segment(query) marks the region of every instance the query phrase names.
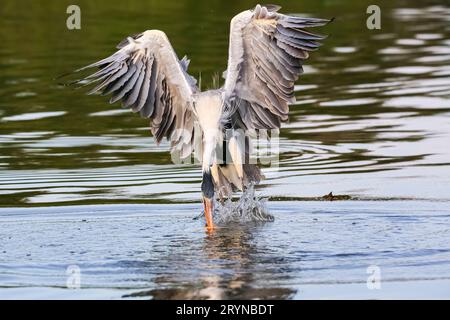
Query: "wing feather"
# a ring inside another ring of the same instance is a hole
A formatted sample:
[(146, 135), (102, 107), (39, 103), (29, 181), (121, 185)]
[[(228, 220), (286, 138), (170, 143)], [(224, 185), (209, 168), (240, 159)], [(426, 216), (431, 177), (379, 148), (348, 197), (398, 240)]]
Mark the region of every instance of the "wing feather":
[(317, 50), (326, 36), (309, 32), (304, 28), (323, 26), (331, 20), (302, 17), (278, 13), (279, 7), (258, 5), (252, 10), (244, 11), (233, 18), (230, 25), (230, 40), (228, 64), (224, 89), (224, 95), (226, 103), (236, 105), (235, 111), (240, 115), (235, 119), (240, 119), (239, 123), (250, 129), (277, 128), (282, 121), (288, 121), (289, 104), (295, 102), (294, 89), (295, 82), (303, 71), (303, 62), (309, 57), (309, 53)]
[(137, 99), (141, 91), (142, 84), (146, 75), (146, 67), (147, 63), (145, 61), (140, 68), (139, 76), (137, 78), (135, 83), (134, 83), (132, 88), (127, 96), (123, 101), (123, 106), (131, 108), (133, 112), (137, 112), (140, 110), (136, 110), (133, 106)]
[[(77, 82), (87, 84), (98, 83), (89, 93), (100, 93), (104, 95), (111, 95), (109, 102), (114, 103), (121, 100), (123, 107), (129, 108), (134, 112), (139, 112), (142, 117), (150, 119), (151, 130), (158, 144), (165, 137), (171, 141), (172, 150), (176, 148), (175, 143), (183, 143), (180, 147), (185, 155), (188, 150), (193, 150), (186, 143), (190, 144), (193, 136), (194, 116), (193, 106), (194, 96), (198, 90), (195, 79), (186, 72), (190, 61), (185, 56), (181, 61), (177, 57), (167, 37), (162, 31), (150, 30), (143, 33), (131, 36), (119, 43), (117, 52), (106, 58), (77, 70), (77, 72), (92, 68), (100, 69)], [(186, 136), (181, 135), (177, 130), (182, 130)]]
[[(115, 81), (111, 83), (106, 87), (102, 93), (102, 95), (108, 95), (114, 92), (115, 92), (127, 83), (128, 80), (132, 77), (136, 70), (136, 66), (134, 64), (132, 65), (127, 65), (127, 70), (125, 74), (124, 74), (119, 78)], [(111, 98), (110, 103), (114, 103), (116, 101), (112, 101), (112, 99)]]

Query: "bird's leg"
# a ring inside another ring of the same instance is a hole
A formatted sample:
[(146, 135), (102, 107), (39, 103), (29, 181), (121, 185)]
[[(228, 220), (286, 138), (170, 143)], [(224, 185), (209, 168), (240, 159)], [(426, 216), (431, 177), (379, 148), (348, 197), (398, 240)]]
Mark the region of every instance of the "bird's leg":
[(212, 214), (214, 210), (213, 200), (205, 197), (203, 197), (204, 212), (206, 221), (206, 228), (209, 233), (215, 229), (214, 221), (213, 223), (213, 218)]
[(215, 226), (213, 222), (214, 202), (214, 186), (212, 181), (212, 177), (210, 171), (204, 171), (203, 174), (202, 187), (202, 191), (204, 210), (207, 231), (210, 232), (214, 230)]

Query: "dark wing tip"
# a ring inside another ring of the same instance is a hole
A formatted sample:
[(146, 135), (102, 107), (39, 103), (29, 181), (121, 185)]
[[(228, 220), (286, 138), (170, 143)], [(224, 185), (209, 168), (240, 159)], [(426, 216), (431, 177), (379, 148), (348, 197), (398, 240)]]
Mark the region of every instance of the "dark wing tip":
[(57, 76), (52, 79), (53, 81), (57, 81), (74, 73), (72, 72), (74, 71), (69, 71), (71, 72), (66, 72)]
[(134, 34), (127, 37), (120, 42), (116, 47), (117, 49), (121, 49), (127, 45), (129, 44), (129, 42), (128, 38), (130, 38), (135, 39), (135, 40), (143, 35), (143, 33), (137, 33), (139, 34)]
[[(53, 81), (55, 81), (57, 85), (65, 87), (73, 87), (80, 83), (84, 79), (80, 79), (70, 80), (70, 76), (77, 72), (78, 71), (70, 71), (57, 76), (53, 78)], [(80, 87), (75, 87), (75, 89), (78, 89)], [(66, 78), (69, 77), (69, 79)]]
[(265, 4), (260, 6), (265, 7), (266, 7), (269, 12), (278, 12), (282, 7), (278, 5), (272, 4)]

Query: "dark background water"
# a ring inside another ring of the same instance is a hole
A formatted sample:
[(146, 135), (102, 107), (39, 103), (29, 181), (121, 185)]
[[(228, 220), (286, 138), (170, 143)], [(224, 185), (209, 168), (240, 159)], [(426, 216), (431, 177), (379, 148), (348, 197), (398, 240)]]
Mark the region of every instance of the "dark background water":
[[(66, 29), (66, 9), (71, 1), (14, 1), (4, 0), (0, 9), (0, 205), (7, 206), (54, 204), (132, 202), (175, 202), (197, 201), (200, 178), (198, 167), (173, 166), (165, 143), (157, 147), (151, 138), (146, 121), (97, 96), (86, 96), (79, 90), (72, 91), (57, 84), (54, 77), (111, 54), (116, 44), (128, 35), (152, 28), (165, 30), (179, 56), (188, 54), (191, 59), (190, 73), (197, 77), (201, 74), (203, 88), (212, 87), (212, 77), (226, 69), (229, 20), (238, 12), (254, 6), (252, 1), (77, 1), (82, 13), (81, 30)], [(292, 106), (289, 122), (281, 131), (280, 169), (266, 169), (267, 178), (260, 191), (277, 199), (318, 197), (330, 192), (349, 194), (355, 198), (386, 199), (392, 198), (449, 199), (448, 188), (449, 184), (450, 80), (449, 6), (447, 1), (378, 1), (382, 11), (382, 30), (366, 29), (366, 9), (371, 1), (283, 1), (283, 12), (298, 12), (313, 16), (337, 19), (321, 31), (330, 35), (321, 49), (312, 55), (299, 82), (297, 96), (298, 104)]]

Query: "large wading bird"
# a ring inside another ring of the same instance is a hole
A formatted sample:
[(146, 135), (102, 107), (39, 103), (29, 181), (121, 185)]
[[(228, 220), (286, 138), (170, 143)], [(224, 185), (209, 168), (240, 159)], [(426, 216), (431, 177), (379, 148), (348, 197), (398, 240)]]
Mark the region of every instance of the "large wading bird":
[[(187, 73), (189, 61), (186, 57), (179, 60), (165, 33), (158, 30), (150, 30), (128, 37), (117, 46), (118, 51), (104, 59), (75, 71), (79, 72), (92, 68), (99, 68), (96, 72), (76, 82), (83, 85), (97, 84), (89, 93), (111, 94), (110, 104), (121, 100), (122, 105), (150, 120), (151, 131), (158, 144), (165, 136), (171, 145), (171, 152), (179, 152), (182, 159), (195, 154), (202, 164), (203, 179), (201, 187), (207, 231), (215, 229), (213, 221), (214, 197), (229, 198), (234, 190), (243, 190), (250, 184), (258, 183), (263, 177), (257, 165), (248, 163), (248, 149), (232, 135), (223, 134), (227, 129), (244, 130), (278, 129), (282, 122), (288, 121), (289, 104), (295, 103), (294, 84), (302, 72), (302, 63), (309, 57), (309, 52), (317, 50), (325, 36), (312, 33), (305, 29), (326, 25), (331, 20), (302, 17), (278, 13), (280, 7), (273, 5), (257, 5), (254, 9), (241, 12), (231, 20), (230, 27), (228, 66), (224, 73), (225, 83), (220, 89), (201, 92), (195, 79)], [(217, 153), (219, 148), (233, 160), (218, 164)], [(195, 147), (194, 138), (200, 131), (200, 145)]]

